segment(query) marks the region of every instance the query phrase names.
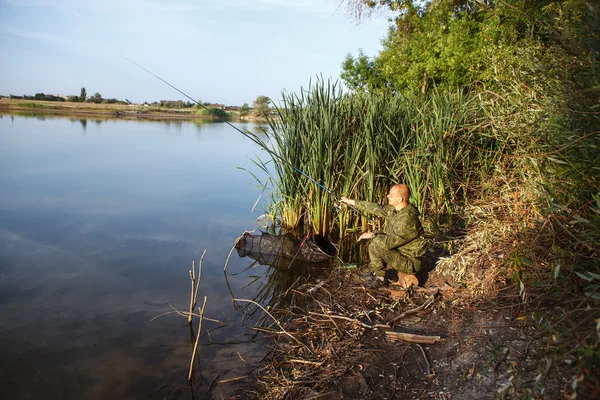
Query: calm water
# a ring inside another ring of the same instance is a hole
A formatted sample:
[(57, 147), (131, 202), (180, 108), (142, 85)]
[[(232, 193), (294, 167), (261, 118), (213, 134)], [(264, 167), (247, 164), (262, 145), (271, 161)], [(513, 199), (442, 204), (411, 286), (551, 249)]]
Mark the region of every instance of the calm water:
[[(189, 306), (189, 266), (206, 250), (198, 303), (207, 295), (206, 315), (228, 325), (204, 335), (199, 351), (203, 376), (195, 385), (196, 398), (222, 398), (241, 384), (237, 383), (216, 384), (211, 394), (205, 394), (211, 382), (247, 375), (265, 353), (265, 343), (253, 340), (252, 320), (241, 321), (241, 312), (234, 309), (222, 269), (235, 239), (245, 230), (255, 229), (260, 210), (251, 210), (260, 193), (251, 175), (237, 166), (258, 172), (251, 161), (261, 149), (224, 123), (149, 122), (14, 116), (4, 114), (0, 120), (0, 355), (0, 398), (33, 398), (192, 398), (187, 378), (191, 351), (186, 319), (171, 314), (151, 319), (170, 310), (168, 302), (185, 311)], [(239, 298), (254, 299), (266, 278), (256, 280), (251, 276), (265, 274), (265, 266), (248, 268), (253, 260), (239, 258), (234, 251), (227, 268), (232, 292)], [(240, 128), (257, 129), (251, 124), (237, 124)], [(218, 324), (205, 322), (205, 327), (216, 328)]]

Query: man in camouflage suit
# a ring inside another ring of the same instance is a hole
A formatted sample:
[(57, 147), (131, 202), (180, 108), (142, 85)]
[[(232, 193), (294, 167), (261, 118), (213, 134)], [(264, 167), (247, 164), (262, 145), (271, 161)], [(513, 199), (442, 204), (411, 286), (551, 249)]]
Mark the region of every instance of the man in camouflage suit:
[(381, 205), (342, 197), (341, 202), (355, 207), (360, 211), (370, 213), (385, 218), (383, 231), (365, 232), (358, 239), (371, 239), (369, 246), (370, 267), (380, 283), (388, 284), (386, 277), (385, 264), (398, 272), (398, 283), (405, 288), (413, 284), (418, 286), (418, 279), (413, 275), (421, 269), (421, 261), (426, 249), (426, 242), (423, 236), (424, 232), (419, 219), (419, 213), (409, 202), (410, 193), (407, 185), (397, 184), (392, 187), (387, 195), (388, 205)]

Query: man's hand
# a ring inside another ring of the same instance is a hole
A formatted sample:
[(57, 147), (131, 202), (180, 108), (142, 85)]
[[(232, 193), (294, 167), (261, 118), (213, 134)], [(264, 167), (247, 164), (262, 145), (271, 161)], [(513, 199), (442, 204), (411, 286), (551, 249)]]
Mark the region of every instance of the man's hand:
[(366, 232), (362, 234), (361, 235), (358, 239), (359, 241), (365, 239), (370, 239), (374, 236), (374, 232)]
[(355, 200), (345, 197), (342, 196), (340, 199), (340, 202), (347, 205), (354, 206), (356, 205)]

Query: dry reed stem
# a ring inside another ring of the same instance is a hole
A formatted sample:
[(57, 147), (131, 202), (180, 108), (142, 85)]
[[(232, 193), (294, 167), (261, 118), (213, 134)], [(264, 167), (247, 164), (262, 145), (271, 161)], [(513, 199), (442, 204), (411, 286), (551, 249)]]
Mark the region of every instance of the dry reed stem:
[(205, 249), (199, 261), (198, 266), (198, 276), (196, 276), (195, 271), (195, 263), (196, 262), (192, 261), (192, 268), (189, 272), (191, 283), (190, 306), (190, 310), (188, 316), (188, 323), (192, 324), (193, 309), (195, 308), (197, 301), (197, 295), (199, 287), (201, 281), (202, 271), (202, 262), (204, 257), (206, 253)]
[(244, 299), (234, 299), (235, 301), (242, 302), (248, 302), (253, 304), (257, 306), (263, 310), (279, 327), (283, 333), (292, 339), (293, 341), (302, 346), (308, 351), (311, 353), (313, 352), (305, 345), (292, 335), (286, 331), (278, 320), (261, 305), (258, 303), (252, 300)]
[[(173, 307), (169, 302), (168, 304), (175, 310), (162, 313), (152, 318), (149, 322), (151, 322), (160, 317), (166, 315), (172, 314), (174, 313), (186, 318), (188, 318), (188, 317), (190, 313), (183, 311), (178, 310)], [(204, 316), (203, 318), (204, 320), (217, 323), (223, 326), (227, 326), (227, 324), (219, 320), (211, 318)], [(196, 317), (200, 317), (200, 314), (195, 313), (191, 313), (191, 315)]]
[(190, 302), (188, 318), (188, 323), (191, 324), (193, 319), (192, 314), (193, 310), (195, 306), (194, 298), (195, 280), (195, 261), (192, 261), (192, 267), (189, 273), (191, 281), (191, 285)]
[(291, 359), (289, 360), (286, 362), (297, 363), (312, 365), (320, 366), (324, 363), (322, 362), (316, 362), (304, 360), (298, 359)]
[(314, 292), (323, 286), (325, 282), (324, 281), (320, 281), (318, 284), (308, 290), (307, 293), (312, 293)]
[(202, 327), (203, 317), (207, 298), (205, 295), (204, 300), (202, 307), (200, 311), (200, 317), (197, 335), (194, 346), (190, 363), (190, 365), (188, 377), (188, 381), (191, 381), (193, 376), (193, 371), (194, 359), (196, 354)]
[[(330, 314), (322, 313), (309, 312), (309, 315), (315, 315), (325, 317), (331, 319), (338, 319), (359, 324), (360, 325), (365, 328), (374, 329), (392, 329), (392, 324), (408, 315), (413, 314), (421, 310), (426, 308), (432, 304), (435, 300), (439, 292), (439, 287), (433, 294), (426, 302), (419, 306), (413, 309), (404, 312), (398, 316), (390, 320), (385, 324), (376, 324), (370, 325), (363, 322), (357, 319), (338, 315), (334, 315)], [(323, 305), (317, 301), (320, 305), (323, 310)], [(334, 325), (336, 324), (332, 321), (331, 321)]]
[(215, 383), (219, 377), (221, 373), (221, 371), (219, 371), (212, 380), (207, 390), (207, 393), (209, 393), (212, 389)]
[(410, 310), (408, 310), (388, 321), (387, 324), (391, 326), (393, 323), (403, 318), (408, 315), (413, 314), (421, 310), (426, 308), (434, 302), (436, 298), (439, 293), (439, 287), (436, 292), (424, 303), (422, 305)]
[(205, 249), (199, 261), (198, 270), (198, 278), (194, 295), (194, 304), (196, 304), (197, 296), (202, 276), (202, 270), (203, 260), (206, 253), (206, 251)]
[(242, 307), (236, 302), (235, 297), (230, 286), (228, 279), (226, 270), (231, 256), (233, 251), (238, 243), (245, 234), (255, 232), (253, 231), (249, 231), (245, 230), (235, 241), (227, 257), (226, 262), (225, 262), (223, 271), (224, 273), (226, 283), (231, 296), (234, 308), (236, 311), (241, 310), (245, 313)]
[(221, 384), (226, 383), (237, 381), (241, 380), (246, 379), (249, 377), (247, 376), (240, 376), (238, 377), (232, 378), (218, 381), (217, 383)]
[(391, 326), (387, 324), (376, 324), (370, 325), (363, 322), (357, 319), (347, 317), (343, 316), (326, 314), (311, 312), (309, 312), (309, 315), (315, 315), (324, 317), (329, 318), (339, 319), (358, 324), (365, 328), (374, 329), (391, 329)]

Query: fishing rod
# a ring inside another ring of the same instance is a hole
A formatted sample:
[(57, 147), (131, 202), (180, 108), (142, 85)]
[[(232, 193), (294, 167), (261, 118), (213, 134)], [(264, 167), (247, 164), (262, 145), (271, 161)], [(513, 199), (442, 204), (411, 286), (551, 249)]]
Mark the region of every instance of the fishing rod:
[[(264, 145), (257, 139), (248, 134), (226, 120), (223, 120), (226, 124), (254, 142), (271, 155), (283, 162), (318, 186), (320, 188), (327, 192), (333, 198), (336, 208), (341, 209), (339, 204), (340, 196), (336, 193), (323, 185), (295, 166), (293, 164), (271, 150)], [(175, 90), (214, 116), (220, 118), (216, 113), (173, 85), (151, 71), (125, 56), (121, 56), (138, 67), (156, 78)], [(374, 225), (374, 221), (355, 207), (348, 204), (346, 205), (365, 218)]]

